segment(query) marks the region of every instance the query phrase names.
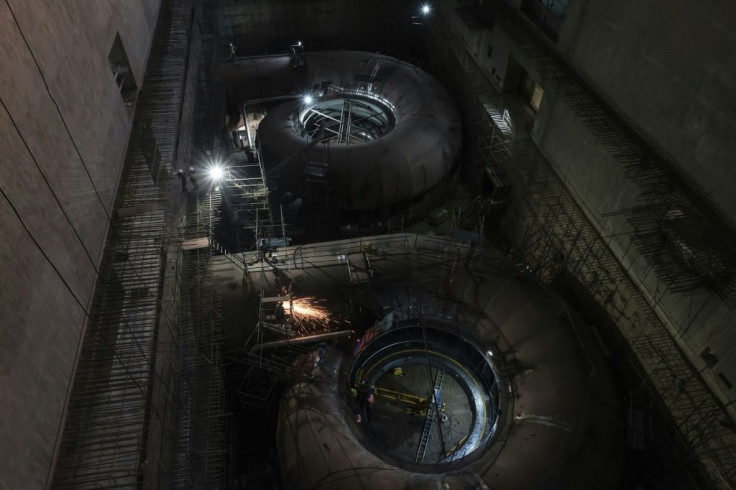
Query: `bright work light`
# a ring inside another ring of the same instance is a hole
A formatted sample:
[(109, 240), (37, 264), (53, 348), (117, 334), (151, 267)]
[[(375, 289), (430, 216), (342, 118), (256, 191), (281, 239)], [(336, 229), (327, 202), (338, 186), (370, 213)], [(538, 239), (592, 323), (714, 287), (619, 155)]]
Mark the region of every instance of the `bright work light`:
[(218, 165), (212, 165), (208, 170), (208, 174), (211, 179), (216, 182), (221, 180), (222, 179), (224, 175), (224, 171), (222, 167)]

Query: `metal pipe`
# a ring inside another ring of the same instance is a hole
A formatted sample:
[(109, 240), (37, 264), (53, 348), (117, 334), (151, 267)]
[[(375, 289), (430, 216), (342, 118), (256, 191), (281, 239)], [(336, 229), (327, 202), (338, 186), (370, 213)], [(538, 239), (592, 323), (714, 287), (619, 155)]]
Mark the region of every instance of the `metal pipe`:
[(295, 345), (333, 338), (348, 336), (354, 333), (353, 331), (341, 331), (337, 332), (333, 332), (308, 336), (263, 343), (255, 345), (250, 349), (252, 353), (253, 351), (289, 345)]

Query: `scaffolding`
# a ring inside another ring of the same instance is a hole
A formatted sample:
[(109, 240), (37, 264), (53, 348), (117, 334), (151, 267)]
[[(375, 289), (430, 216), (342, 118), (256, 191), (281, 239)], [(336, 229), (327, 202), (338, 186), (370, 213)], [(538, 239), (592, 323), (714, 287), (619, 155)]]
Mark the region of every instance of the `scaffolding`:
[[(117, 199), (118, 214), (112, 221), (91, 318), (87, 328), (67, 412), (67, 418), (58, 454), (53, 483), (56, 488), (132, 487), (138, 484), (143, 477), (149, 422), (147, 414), (156, 360), (156, 333), (158, 321), (158, 301), (161, 294), (160, 274), (167, 257), (162, 254), (165, 241), (166, 207), (170, 190), (166, 188), (166, 174), (171, 171), (178, 128), (170, 122), (178, 119), (183, 95), (188, 39), (186, 27), (190, 21), (191, 1), (176, 1), (163, 3), (154, 38), (149, 69), (145, 82), (146, 90), (140, 97), (129, 150)], [(164, 415), (153, 411), (154, 418)], [(177, 256), (167, 258), (176, 261)]]
[(432, 389), (430, 397), (431, 400), (428, 406), (427, 412), (424, 423), (422, 432), (418, 446), (415, 461), (418, 463), (423, 463), (431, 434), (432, 426), (440, 406), (440, 402), (438, 398), (444, 376), (444, 370), (438, 369), (435, 376), (433, 389)]
[(540, 154), (524, 149), (530, 158), (516, 160), (512, 175), (514, 182), (528, 192), (512, 196), (510, 205), (514, 215), (516, 241), (519, 246), (515, 254), (523, 266), (549, 284), (563, 268), (579, 280), (617, 323), (646, 372), (689, 447), (700, 460), (710, 462), (707, 469), (716, 484), (736, 476), (736, 443), (733, 432), (721, 424), (728, 416), (701, 377), (685, 357), (672, 336), (655, 312), (656, 304), (652, 305), (644, 296), (629, 270), (635, 261), (630, 257), (635, 241), (630, 239), (620, 258), (610, 249), (610, 243), (617, 235), (612, 231), (607, 234), (599, 233)]
[(675, 159), (640, 127), (620, 110), (612, 99), (590, 79), (571, 69), (556, 53), (522, 22), (504, 1), (494, 1), (493, 5), (497, 15), (497, 24), (508, 38), (543, 77), (544, 90), (552, 91), (568, 106), (609, 154), (625, 171), (626, 177), (640, 189), (636, 205), (616, 211), (637, 231), (634, 241), (642, 256), (649, 257), (650, 263), (672, 291), (690, 295), (713, 294), (732, 305), (736, 300), (736, 234), (723, 213), (686, 174)]
[[(226, 247), (231, 252), (256, 249), (262, 250), (288, 245), (292, 239), (287, 235), (287, 225), (284, 214), (284, 206), (279, 206), (279, 214), (275, 213), (270, 197), (271, 193), (268, 184), (260, 150), (256, 149), (247, 155), (242, 151), (231, 151), (227, 159), (228, 163), (224, 168), (223, 189), (224, 201), (231, 224), (237, 230), (235, 238)], [(213, 234), (217, 233), (213, 228)]]
[(288, 337), (293, 337), (295, 334), (292, 323), (292, 313), (293, 309), (292, 298), (290, 294), (281, 296), (267, 297), (262, 290), (259, 303), (258, 322), (255, 329), (257, 346), (263, 343), (264, 330)]
[[(229, 462), (227, 441), (228, 417), (221, 350), (223, 340), (222, 335), (221, 298), (211, 279), (211, 261), (215, 251), (211, 245), (183, 250), (180, 277), (179, 327), (183, 345), (181, 355), (181, 381), (188, 406), (174, 412), (177, 422), (176, 427), (185, 428), (185, 433), (178, 432), (176, 441), (171, 440), (170, 457), (174, 460), (167, 475), (167, 483), (175, 487), (223, 488), (227, 484)], [(200, 237), (214, 227), (215, 213), (221, 202), (220, 194), (215, 191), (210, 193), (194, 194), (187, 196), (187, 210), (181, 233), (182, 239)]]
[[(736, 435), (729, 427), (728, 414), (684, 354), (656, 311), (666, 292), (712, 295), (728, 300), (732, 293), (730, 264), (732, 237), (728, 229), (719, 237), (711, 237), (705, 230), (722, 229), (717, 212), (704, 203), (667, 167), (671, 164), (657, 147), (652, 148), (635, 127), (630, 128), (574, 75), (544, 49), (534, 37), (512, 22), (505, 5), (499, 5), (500, 24), (511, 41), (546, 75), (547, 88), (557, 90), (612, 154), (626, 167), (628, 177), (642, 189), (638, 205), (614, 214), (625, 217), (632, 229), (625, 233), (597, 229), (532, 141), (526, 115), (495, 92), (476, 63), (444, 23), (433, 24), (436, 39), (434, 49), (450, 51), (460, 66), (442, 71), (453, 75), (448, 84), (459, 91), (458, 97), (475, 116), (469, 129), (475, 141), (467, 149), (467, 163), (475, 172), (489, 160), (504, 167), (514, 184), (503, 226), (514, 247), (510, 253), (521, 266), (549, 284), (563, 269), (581, 282), (616, 323), (643, 369), (643, 376), (656, 390), (656, 395), (686, 450), (677, 454), (677, 462), (684, 464), (699, 460), (712, 486), (725, 489), (736, 477)], [(636, 253), (645, 258), (660, 257), (646, 266), (656, 279), (658, 295), (647, 297), (642, 290), (643, 278), (637, 278), (632, 269), (641, 262)], [(666, 468), (649, 468), (642, 481), (666, 474)], [(613, 253), (612, 240), (623, 242), (623, 249)], [(507, 113), (515, 126), (503, 128)], [(688, 253), (691, 246), (699, 252)], [(476, 127), (485, 123), (486, 129)]]
[(327, 236), (330, 227), (336, 227), (334, 221), (335, 215), (332, 204), (330, 177), (330, 146), (327, 142), (309, 146), (301, 155), (302, 163), (302, 171), (304, 186), (303, 190), (307, 217), (307, 225), (310, 230), (319, 230), (319, 235)]
[(205, 487), (225, 486), (227, 458), (220, 457), (227, 449), (222, 443), (221, 370), (218, 339), (217, 300), (206, 286), (206, 251), (184, 252), (180, 245), (188, 227), (201, 225), (212, 209), (193, 196), (179, 196), (179, 185), (172, 185), (172, 171), (187, 164), (193, 151), (191, 135), (197, 74), (209, 59), (201, 35), (210, 23), (211, 8), (206, 0), (172, 0), (162, 2), (143, 86), (137, 104), (135, 117), (92, 307), (73, 384), (52, 482), (53, 488), (187, 488), (193, 482), (203, 482)]
[[(308, 158), (303, 167), (304, 187), (304, 193), (308, 206), (315, 208), (320, 212), (326, 212), (330, 207), (330, 181), (329, 151), (322, 151), (317, 153), (316, 158)], [(307, 154), (312, 157), (312, 151)]]
[(254, 152), (255, 162), (250, 161), (243, 151), (233, 151), (228, 157), (228, 164), (225, 168), (224, 182), (227, 207), (232, 220), (240, 229), (252, 231), (257, 240), (265, 235), (270, 237), (270, 231), (274, 224), (269, 198), (270, 192), (267, 185), (262, 161), (260, 157), (260, 152)]

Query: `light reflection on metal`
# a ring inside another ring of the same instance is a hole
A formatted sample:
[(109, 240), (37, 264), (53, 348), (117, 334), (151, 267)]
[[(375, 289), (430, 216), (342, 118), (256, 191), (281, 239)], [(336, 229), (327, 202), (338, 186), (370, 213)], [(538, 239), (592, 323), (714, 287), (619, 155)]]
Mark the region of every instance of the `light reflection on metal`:
[(366, 92), (358, 93), (342, 93), (337, 96), (328, 97), (314, 103), (314, 99), (309, 95), (304, 98), (305, 107), (299, 115), (299, 124), (297, 128), (302, 134), (312, 139), (317, 139), (322, 142), (340, 145), (363, 144), (377, 139), (393, 129), (395, 121), (395, 114), (392, 106), (374, 94)]

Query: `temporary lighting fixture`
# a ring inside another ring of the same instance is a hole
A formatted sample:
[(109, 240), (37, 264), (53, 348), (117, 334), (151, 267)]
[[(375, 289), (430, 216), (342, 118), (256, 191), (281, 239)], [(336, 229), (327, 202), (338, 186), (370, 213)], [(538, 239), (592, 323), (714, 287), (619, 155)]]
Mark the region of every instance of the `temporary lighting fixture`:
[(302, 46), (302, 42), (300, 41), (298, 41), (297, 44), (297, 46)]
[(308, 95), (304, 96), (303, 100), (305, 104), (310, 104), (313, 102), (313, 98), (311, 95)]
[(425, 4), (421, 7), (421, 11), (423, 15), (428, 15), (431, 11), (431, 7), (429, 4)]
[(208, 170), (208, 174), (211, 180), (215, 182), (219, 181), (223, 178), (224, 174), (224, 170), (220, 165), (216, 164), (211, 166)]

